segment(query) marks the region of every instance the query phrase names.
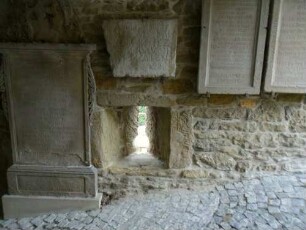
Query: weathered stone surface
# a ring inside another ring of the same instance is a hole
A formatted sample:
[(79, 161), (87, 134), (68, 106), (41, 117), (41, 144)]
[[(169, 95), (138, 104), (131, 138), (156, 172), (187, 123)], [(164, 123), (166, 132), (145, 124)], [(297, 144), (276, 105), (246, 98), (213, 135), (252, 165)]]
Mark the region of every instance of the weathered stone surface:
[(240, 161), (242, 162), (237, 162), (236, 167), (235, 165), (235, 170), (239, 172), (244, 173), (248, 172), (251, 166), (251, 163), (247, 161)]
[(102, 123), (104, 122), (102, 118), (103, 118), (102, 113), (102, 108), (96, 106), (92, 117), (91, 139), (91, 147), (92, 159), (92, 163), (94, 166), (99, 168), (102, 167), (102, 152), (103, 148), (102, 139)]
[(127, 8), (128, 10), (137, 11), (160, 11), (164, 10), (169, 9), (169, 1), (165, 0), (157, 0), (159, 1), (153, 0), (146, 0), (148, 1), (140, 0), (129, 0), (127, 3)]
[(205, 118), (216, 118), (229, 120), (236, 119), (242, 119), (246, 117), (246, 110), (241, 108), (219, 108), (221, 109), (213, 108), (209, 108), (205, 109), (201, 108), (195, 108), (193, 111), (193, 115), (194, 117)]
[(214, 168), (219, 170), (223, 170), (228, 171), (233, 169), (236, 163), (234, 159), (231, 157), (225, 154), (216, 152), (211, 152), (213, 153), (205, 152), (207, 153), (201, 152), (203, 153), (196, 153), (195, 156), (196, 161), (197, 165), (203, 166), (203, 164)]
[[(232, 6), (228, 7), (228, 1), (208, 1), (203, 1), (201, 46), (199, 72), (199, 78), (198, 89), (199, 93), (234, 94), (259, 94), (262, 74), (263, 62), (266, 34), (266, 27), (268, 16), (269, 1), (263, 2), (256, 0), (246, 2), (237, 0), (229, 2)], [(242, 7), (245, 14), (238, 13)], [(262, 13), (257, 13), (259, 9)], [(238, 37), (242, 38), (244, 39), (236, 39)]]
[(121, 93), (118, 93), (114, 94), (113, 92), (97, 92), (97, 104), (103, 107), (112, 106), (112, 107), (123, 106), (129, 106), (138, 105), (140, 101), (140, 100), (144, 98), (144, 95), (142, 94)]
[(277, 98), (278, 101), (290, 103), (302, 103), (305, 96), (304, 95), (294, 94), (279, 94)]
[(185, 178), (193, 179), (202, 178), (208, 178), (210, 175), (209, 171), (196, 169), (192, 170), (194, 169), (186, 169), (188, 170), (183, 170), (182, 173), (182, 177)]
[(286, 122), (282, 121), (284, 122), (264, 122), (260, 123), (259, 127), (261, 131), (266, 132), (284, 132), (288, 131), (288, 128)]
[(103, 168), (107, 168), (120, 160), (124, 155), (124, 136), (122, 132), (122, 126), (120, 113), (116, 110), (106, 108), (101, 111), (101, 119), (102, 123), (100, 124), (102, 129), (99, 138), (101, 138), (101, 143), (102, 147), (101, 154), (102, 164)]
[(104, 79), (98, 79), (96, 84), (99, 89), (106, 90), (111, 90), (116, 88), (117, 84), (116, 80), (113, 78), (108, 78)]
[(162, 89), (164, 94), (183, 94), (192, 91), (193, 87), (193, 85), (191, 81), (190, 80), (180, 79), (178, 80), (171, 80), (165, 81), (162, 85)]
[(289, 128), (291, 132), (295, 132), (299, 133), (302, 132), (306, 132), (306, 110), (301, 110), (288, 107), (286, 109), (286, 119), (289, 120)]
[[(306, 22), (304, 17), (306, 10), (302, 1), (294, 1), (286, 0), (282, 2), (277, 2), (273, 6), (274, 8), (272, 18), (271, 35), (269, 45), (269, 53), (267, 71), (265, 85), (265, 90), (268, 92), (295, 93), (306, 93), (306, 88), (305, 82), (306, 80), (306, 71), (304, 63), (302, 60), (306, 58), (306, 45), (303, 41), (305, 36), (306, 26)], [(282, 50), (282, 53), (277, 51)]]
[(133, 153), (137, 150), (136, 149), (133, 142), (138, 134), (138, 116), (139, 110), (137, 106), (133, 106), (129, 107), (125, 107), (123, 110), (123, 115), (124, 135), (125, 151), (125, 155), (128, 155)]
[(188, 97), (182, 97), (178, 98), (176, 102), (177, 102), (178, 105), (195, 106), (206, 106), (207, 104), (207, 98), (204, 96), (190, 96)]
[(171, 113), (171, 127), (170, 148), (171, 150), (169, 162), (169, 168), (182, 168), (190, 166), (192, 162), (192, 119), (190, 110), (175, 110), (173, 109)]
[(265, 100), (261, 102), (261, 103), (256, 109), (249, 112), (248, 116), (248, 120), (250, 120), (260, 122), (268, 121), (275, 122), (279, 122), (283, 121), (285, 114), (285, 112), (283, 108), (274, 101), (270, 100)]
[[(266, 170), (276, 172), (293, 170), (303, 165), (296, 164), (305, 160), (305, 146), (304, 111), (306, 111), (306, 100), (304, 95), (290, 95), (286, 94), (276, 95), (276, 100), (271, 100), (269, 95), (254, 97), (239, 96), (235, 101), (232, 97), (209, 95), (199, 95), (195, 93), (199, 54), (201, 16), (202, 0), (185, 1), (181, 0), (160, 0), (156, 1), (130, 0), (96, 1), (71, 1), (67, 4), (63, 1), (46, 0), (42, 1), (6, 1), (0, 1), (0, 41), (68, 43), (97, 43), (98, 50), (91, 55), (93, 69), (97, 81), (99, 105), (104, 107), (101, 116), (102, 123), (98, 122), (93, 125), (99, 133), (92, 144), (94, 155), (102, 154), (102, 166), (106, 168), (113, 164), (113, 168), (124, 152), (124, 145), (122, 130), (122, 106), (146, 105), (164, 108), (178, 106), (183, 110), (193, 109), (194, 115), (192, 119), (192, 143), (191, 156), (193, 161), (191, 165), (195, 176), (198, 171), (209, 171), (211, 183), (223, 178), (235, 178), (239, 176), (253, 176), (257, 173), (264, 174)], [(175, 80), (168, 80), (157, 78), (114, 78), (111, 67), (101, 23), (106, 19), (148, 18), (169, 19), (169, 15), (178, 19), (177, 67)], [(103, 191), (116, 193), (147, 191), (151, 189), (184, 187), (189, 188), (205, 184), (198, 179), (178, 178), (184, 169), (177, 169), (168, 174), (168, 170), (152, 169), (138, 174), (138, 168), (130, 168), (126, 176), (106, 174), (100, 182), (100, 186)], [(234, 159), (236, 164), (231, 171), (217, 170), (202, 163), (202, 167), (195, 167), (195, 156), (198, 152), (219, 152)], [(0, 152), (11, 153), (8, 128), (3, 117), (0, 121)], [(170, 126), (163, 120), (160, 124), (162, 130)], [(208, 104), (209, 97), (216, 104)], [(1, 160), (0, 165), (10, 165)], [(95, 152), (101, 144), (103, 148)], [(170, 140), (163, 142), (170, 144)], [(157, 135), (162, 138), (164, 134)]]
[(183, 189), (179, 189), (174, 191), (156, 192), (148, 194), (135, 196), (131, 196), (115, 201), (101, 209), (90, 211), (81, 211), (56, 214), (53, 213), (31, 218), (0, 220), (0, 228), (9, 229), (30, 229), (34, 228), (53, 229), (59, 229), (63, 228), (72, 229), (128, 229), (132, 228), (141, 229), (154, 229), (158, 230), (167, 229), (180, 229), (185, 230), (192, 229), (199, 230), (206, 229), (210, 230), (223, 229), (297, 229), (305, 229), (306, 225), (305, 214), (306, 203), (305, 200), (305, 190), (303, 187), (302, 178), (306, 179), (305, 174), (288, 174), (290, 175), (258, 177), (258, 179), (244, 180), (233, 182), (222, 183), (217, 186), (203, 186), (200, 190), (190, 191)]
[(223, 95), (212, 95), (212, 96), (208, 98), (208, 104), (213, 105), (217, 105), (221, 106), (226, 105), (230, 105), (234, 103), (235, 101), (236, 103), (236, 98), (235, 96)]
[(159, 156), (158, 157), (165, 162), (165, 165), (167, 168), (171, 168), (171, 164), (170, 161), (171, 157), (170, 156), (172, 153), (172, 148), (171, 143), (172, 139), (172, 116), (171, 109), (168, 108), (154, 107), (150, 109), (152, 110), (154, 114), (155, 118), (155, 125), (154, 142), (151, 143), (156, 151), (154, 154)]
[(259, 99), (255, 98), (257, 99), (253, 98), (248, 98), (246, 99), (241, 99), (239, 102), (240, 106), (243, 108), (245, 108), (252, 109), (256, 107), (259, 101)]
[(110, 54), (110, 60), (113, 71), (114, 77), (123, 77), (127, 76), (134, 77), (158, 77), (162, 76), (167, 77), (174, 77), (176, 68), (176, 50), (177, 28), (177, 20), (153, 20), (146, 19), (144, 20), (108, 20), (104, 21), (103, 26), (108, 51)]
[(95, 86), (89, 58), (89, 53), (96, 49), (94, 45), (79, 45), (23, 44), (1, 43), (0, 50), (5, 56), (5, 72), (6, 88), (9, 104), (9, 117), (12, 141), (13, 163), (8, 172), (9, 195), (21, 195), (62, 196), (95, 197), (97, 193), (97, 170), (91, 166), (90, 137), (90, 121), (94, 99)]

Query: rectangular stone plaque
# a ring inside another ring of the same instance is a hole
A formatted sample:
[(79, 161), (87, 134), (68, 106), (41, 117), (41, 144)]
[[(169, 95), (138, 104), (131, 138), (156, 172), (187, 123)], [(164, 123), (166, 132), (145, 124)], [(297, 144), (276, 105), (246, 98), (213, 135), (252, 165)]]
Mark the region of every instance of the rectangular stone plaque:
[(199, 93), (228, 94), (260, 94), (260, 88), (263, 64), (269, 3), (269, 0), (203, 0), (201, 45), (200, 58), (198, 88)]
[[(89, 132), (90, 123), (89, 116), (89, 94), (88, 79), (92, 76), (89, 61), (89, 53), (95, 49), (95, 45), (66, 45), (60, 44), (56, 45), (46, 44), (0, 44), (0, 51), (4, 60), (4, 67), (5, 83), (8, 100), (8, 106), (13, 156), (13, 165), (8, 171), (9, 194), (28, 195), (62, 195), (95, 196), (97, 191), (96, 178), (96, 170), (91, 167)], [(73, 173), (66, 171), (73, 167)]]
[(265, 86), (265, 91), (269, 92), (292, 93), (306, 93), (306, 0), (275, 0), (274, 2), (272, 24), (269, 49), (268, 64)]
[(174, 77), (176, 70), (176, 57), (177, 35), (177, 19), (123, 19), (121, 20), (105, 20), (103, 24), (104, 33), (108, 51), (110, 55), (110, 60), (114, 77)]

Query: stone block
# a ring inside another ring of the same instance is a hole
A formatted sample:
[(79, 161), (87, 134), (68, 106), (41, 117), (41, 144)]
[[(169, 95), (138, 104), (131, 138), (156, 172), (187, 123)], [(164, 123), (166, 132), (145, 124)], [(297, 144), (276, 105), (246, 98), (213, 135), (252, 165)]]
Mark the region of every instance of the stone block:
[(105, 79), (98, 79), (96, 83), (97, 85), (97, 89), (100, 90), (112, 90), (116, 88), (117, 84), (117, 80), (113, 78), (107, 78)]
[(177, 102), (178, 105), (193, 106), (201, 106), (205, 107), (207, 104), (207, 98), (204, 96), (199, 96), (193, 95), (195, 96), (186, 96), (177, 98), (176, 102)]
[(306, 93), (306, 71), (304, 59), (306, 58), (306, 46), (305, 42), (306, 22), (305, 18), (302, 16), (306, 14), (306, 9), (303, 1), (297, 1), (285, 0), (283, 1), (276, 1), (273, 5), (273, 10), (271, 30), (269, 45), (268, 61), (265, 85), (265, 90), (268, 92), (293, 93)]
[[(200, 56), (199, 74), (198, 93), (229, 94), (259, 94), (260, 90), (266, 35), (266, 31), (269, 8), (269, 1), (257, 0), (248, 1), (236, 0), (229, 2), (225, 0), (221, 1), (211, 0), (204, 0), (202, 8), (202, 30)], [(243, 14), (239, 13), (242, 9)]]
[(191, 81), (183, 79), (178, 79), (180, 80), (170, 80), (163, 82), (162, 87), (163, 93), (166, 94), (181, 94), (191, 92), (193, 91), (193, 85)]
[(153, 143), (154, 147), (153, 149), (159, 153), (159, 158), (164, 161), (167, 168), (172, 168), (170, 162), (172, 150), (171, 142), (172, 130), (171, 128), (172, 124), (172, 116), (171, 109), (169, 108), (153, 107), (150, 112), (151, 112), (151, 120), (153, 117), (155, 125), (155, 127), (150, 131), (155, 131), (154, 135), (153, 137), (152, 132), (150, 136)]
[(222, 106), (229, 105), (233, 104), (236, 100), (236, 97), (235, 96), (227, 95), (212, 95), (212, 96), (208, 98), (208, 104), (211, 105)]
[(285, 118), (285, 112), (284, 108), (275, 101), (271, 100), (262, 100), (261, 103), (256, 109), (249, 111), (247, 119), (252, 121), (261, 122), (280, 122), (284, 120)]
[(4, 60), (3, 71), (8, 99), (9, 119), (12, 145), (13, 165), (9, 168), (7, 174), (9, 195), (55, 196), (86, 197), (97, 197), (97, 171), (91, 164), (90, 137), (90, 127), (95, 95), (95, 82), (89, 59), (90, 53), (96, 49), (95, 45), (49, 44), (24, 44), (0, 43), (0, 50)]
[(102, 141), (102, 123), (105, 122), (101, 120), (103, 119), (102, 112), (102, 108), (96, 106), (94, 112), (92, 116), (92, 120), (91, 137), (91, 147), (92, 159), (92, 163), (94, 166), (99, 168), (102, 167), (102, 146), (103, 148)]
[(184, 178), (194, 179), (203, 178), (209, 178), (210, 174), (209, 173), (207, 170), (199, 169), (187, 169), (182, 171), (182, 175), (180, 175)]
[(286, 110), (286, 119), (289, 120), (289, 128), (291, 132), (295, 132), (299, 133), (302, 132), (306, 132), (306, 112), (305, 110), (295, 109), (291, 107), (287, 107)]
[(125, 106), (132, 106), (140, 104), (140, 100), (144, 100), (145, 95), (144, 94), (128, 93), (124, 93), (116, 92), (118, 93), (110, 92), (105, 92), (99, 91), (101, 92), (97, 92), (97, 103), (99, 106), (106, 107), (110, 106), (114, 107)]
[(13, 165), (8, 170), (7, 176), (9, 184), (9, 195), (26, 195), (49, 196), (59, 196), (82, 197), (92, 197), (96, 196), (97, 189), (97, 170), (93, 166), (89, 167), (59, 167), (23, 165)]
[(169, 168), (184, 168), (190, 166), (192, 163), (192, 116), (190, 110), (181, 110), (183, 111), (173, 109), (171, 113), (171, 129), (170, 146), (171, 150), (169, 162)]
[(110, 54), (110, 60), (113, 71), (113, 75), (116, 77), (162, 77), (174, 77), (176, 68), (176, 56), (177, 34), (177, 20), (173, 19), (167, 19), (163, 20), (157, 19), (148, 19), (136, 20), (126, 19), (124, 20), (104, 20), (103, 27), (108, 51)]
[(157, 12), (165, 10), (169, 10), (169, 1), (165, 0), (128, 0), (127, 3), (127, 10), (134, 11), (149, 11)]
[(258, 103), (258, 99), (248, 98), (246, 99), (241, 99), (239, 103), (242, 108), (252, 109), (256, 107)]
[(277, 96), (277, 100), (281, 102), (294, 103), (302, 103), (304, 99), (305, 96), (304, 95), (296, 94), (280, 94)]
[(246, 113), (246, 109), (242, 108), (204, 108), (198, 107), (193, 109), (193, 116), (198, 118), (215, 119), (229, 120), (236, 119), (245, 119), (247, 114)]
[(220, 170), (225, 171), (233, 170), (236, 164), (236, 161), (231, 157), (225, 154), (216, 152), (200, 152), (202, 153), (197, 153), (195, 156), (196, 161), (198, 165), (207, 166)]
[(124, 141), (123, 126), (120, 113), (114, 108), (106, 108), (101, 111), (101, 124), (101, 130), (97, 136), (99, 144), (101, 140), (101, 146), (102, 148), (98, 150), (101, 154), (102, 168), (106, 168), (112, 165), (120, 160), (124, 155)]
[(6, 195), (2, 197), (4, 216), (5, 219), (14, 218), (22, 218), (29, 217), (56, 212), (66, 212), (78, 210), (82, 210), (86, 211), (89, 210), (100, 209), (100, 206), (102, 198), (102, 194), (98, 193), (95, 197), (91, 198), (75, 198), (63, 197), (29, 196)]

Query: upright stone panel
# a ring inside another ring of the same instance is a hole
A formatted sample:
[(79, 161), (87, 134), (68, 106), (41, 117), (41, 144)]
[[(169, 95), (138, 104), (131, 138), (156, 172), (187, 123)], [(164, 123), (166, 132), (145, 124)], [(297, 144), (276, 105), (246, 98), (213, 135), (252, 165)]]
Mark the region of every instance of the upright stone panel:
[(265, 91), (269, 92), (290, 93), (306, 93), (306, 16), (306, 2), (303, 0), (275, 0), (274, 2), (272, 23), (269, 47), (268, 65), (265, 86)]
[(227, 94), (259, 94), (260, 88), (263, 64), (269, 3), (269, 0), (203, 0), (201, 45), (199, 71), (198, 90), (199, 93)]
[[(23, 196), (25, 203), (31, 203), (31, 196), (46, 196), (53, 197), (52, 203), (55, 197), (71, 197), (83, 199), (87, 197), (89, 206), (82, 203), (82, 208), (99, 207), (99, 201), (101, 197), (97, 192), (97, 171), (91, 164), (90, 141), (90, 119), (92, 108), (92, 101), (94, 97), (94, 80), (90, 66), (89, 55), (96, 47), (92, 45), (55, 45), (47, 44), (43, 45), (15, 44), (0, 44), (0, 51), (4, 58), (4, 73), (8, 104), (9, 117), (13, 156), (13, 164), (8, 171), (9, 196), (3, 197), (4, 211), (7, 218), (18, 214), (14, 209), (22, 209), (22, 207), (15, 207), (15, 196)], [(61, 209), (70, 209), (71, 200), (61, 199)], [(19, 216), (40, 213), (33, 207), (32, 213), (29, 209), (26, 213), (19, 212)], [(42, 211), (46, 212), (46, 206)], [(53, 209), (48, 211), (58, 211)]]

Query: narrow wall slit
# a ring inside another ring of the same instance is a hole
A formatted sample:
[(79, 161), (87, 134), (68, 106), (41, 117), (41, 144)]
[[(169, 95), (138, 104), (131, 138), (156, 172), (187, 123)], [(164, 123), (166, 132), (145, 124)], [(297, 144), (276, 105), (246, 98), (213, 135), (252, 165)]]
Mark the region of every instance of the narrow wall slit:
[(96, 131), (101, 133), (101, 146), (100, 150), (103, 168), (117, 167), (122, 168), (134, 167), (159, 168), (168, 168), (170, 151), (170, 135), (171, 113), (171, 108), (148, 106), (142, 106), (105, 107), (101, 110), (100, 121), (102, 127)]
[(135, 106), (130, 108), (129, 114), (126, 114), (127, 118), (125, 126), (126, 128), (126, 147), (127, 155), (121, 162), (122, 166), (129, 167), (162, 167), (163, 163), (158, 157), (156, 152), (154, 152), (154, 143), (153, 143), (155, 132), (155, 117), (154, 117), (150, 107), (144, 106)]

